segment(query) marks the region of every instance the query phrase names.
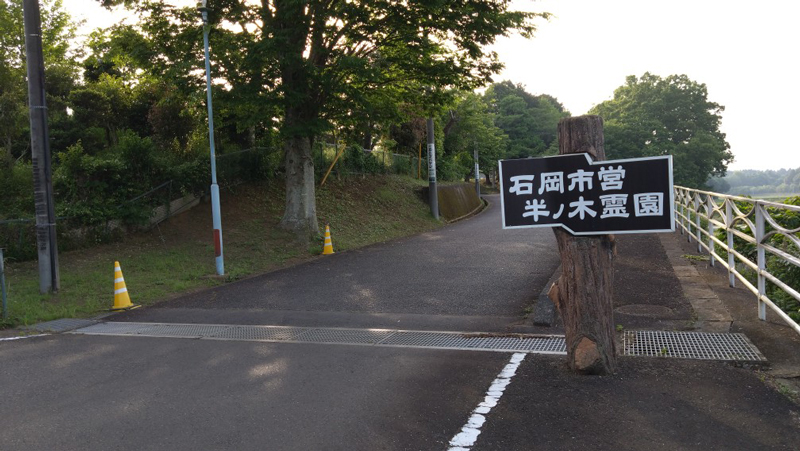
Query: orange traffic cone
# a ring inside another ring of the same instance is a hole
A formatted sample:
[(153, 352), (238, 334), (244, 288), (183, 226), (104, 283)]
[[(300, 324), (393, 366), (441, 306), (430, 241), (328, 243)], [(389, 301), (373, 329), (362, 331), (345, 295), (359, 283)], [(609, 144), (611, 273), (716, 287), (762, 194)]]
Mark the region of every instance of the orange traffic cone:
[(126, 310), (138, 307), (138, 305), (132, 304), (128, 293), (119, 262), (115, 262), (114, 289), (114, 307), (110, 310)]
[(329, 225), (326, 225), (326, 228), (324, 240), (324, 246), (322, 255), (325, 255), (334, 254), (331, 237)]

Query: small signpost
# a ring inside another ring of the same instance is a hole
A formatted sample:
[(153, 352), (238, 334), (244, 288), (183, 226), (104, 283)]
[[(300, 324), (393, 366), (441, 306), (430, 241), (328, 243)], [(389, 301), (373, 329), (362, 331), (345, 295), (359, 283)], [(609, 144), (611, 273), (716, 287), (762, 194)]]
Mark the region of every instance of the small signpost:
[(563, 118), (558, 124), (559, 156), (534, 159), (506, 160), (499, 163), (503, 228), (552, 227), (557, 239), (561, 260), (561, 275), (549, 290), (548, 296), (556, 305), (564, 322), (569, 365), (574, 371), (585, 374), (613, 374), (616, 364), (615, 329), (613, 319), (613, 261), (615, 253), (614, 234), (627, 233), (666, 232), (674, 230), (674, 217), (672, 175), (672, 161), (670, 156), (625, 160), (605, 161), (602, 119), (598, 115)]
[(562, 227), (574, 235), (588, 235), (674, 231), (674, 217), (671, 156), (593, 162), (587, 153), (549, 157), (500, 161), (501, 195), (504, 228), (541, 227)]

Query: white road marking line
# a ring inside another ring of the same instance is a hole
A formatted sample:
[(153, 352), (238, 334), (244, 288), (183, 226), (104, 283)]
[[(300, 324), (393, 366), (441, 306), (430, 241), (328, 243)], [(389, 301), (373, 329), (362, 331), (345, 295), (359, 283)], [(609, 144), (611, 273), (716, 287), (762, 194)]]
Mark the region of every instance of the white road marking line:
[(473, 411), (470, 417), (459, 433), (454, 436), (449, 443), (448, 451), (468, 451), (475, 443), (480, 433), (480, 429), (486, 421), (486, 415), (496, 406), (504, 391), (511, 381), (511, 379), (515, 374), (520, 364), (525, 359), (526, 353), (516, 353), (511, 356), (510, 361), (503, 369), (494, 380), (490, 386), (484, 399)]
[(50, 334), (38, 334), (36, 335), (32, 335), (16, 337), (0, 338), (0, 341), (8, 341), (25, 339), (30, 338), (39, 337), (48, 335)]

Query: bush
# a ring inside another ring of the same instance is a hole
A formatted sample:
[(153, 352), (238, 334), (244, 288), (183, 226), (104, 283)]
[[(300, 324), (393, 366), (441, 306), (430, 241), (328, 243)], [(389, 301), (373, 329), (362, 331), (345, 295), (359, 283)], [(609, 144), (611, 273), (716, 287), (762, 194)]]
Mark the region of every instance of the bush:
[(367, 174), (383, 173), (385, 168), (381, 162), (379, 162), (371, 152), (364, 151), (359, 145), (351, 145), (345, 150), (343, 157), (344, 168), (348, 172)]
[[(800, 291), (800, 268), (778, 256), (766, 252), (766, 267), (767, 271), (794, 289)], [(765, 294), (795, 321), (800, 321), (800, 303), (782, 289), (767, 281)], [(774, 208), (767, 208), (769, 215), (782, 227), (789, 230), (794, 230), (800, 228), (800, 214), (789, 210)], [(768, 244), (796, 257), (800, 257), (800, 249), (788, 238), (781, 234), (775, 234), (769, 239)], [(734, 248), (752, 262), (757, 263), (757, 246), (734, 235)], [(757, 274), (748, 268), (738, 268), (739, 272), (743, 274), (753, 285), (757, 285)], [(751, 236), (756, 234), (743, 222), (739, 222), (734, 225), (738, 230)], [(736, 202), (737, 208), (747, 215), (752, 209), (752, 204), (741, 202)], [(800, 205), (800, 196), (786, 198), (783, 203), (791, 205)], [(720, 241), (726, 242), (726, 230), (718, 229), (715, 234)], [(718, 254), (723, 258), (727, 258), (727, 251), (717, 245), (716, 249)], [(769, 223), (765, 221), (767, 234), (774, 229)]]
[(32, 218), (34, 214), (34, 202), (32, 176), (32, 167), (30, 163), (17, 162), (13, 162), (8, 166), (0, 167), (0, 206), (0, 220), (5, 219)]

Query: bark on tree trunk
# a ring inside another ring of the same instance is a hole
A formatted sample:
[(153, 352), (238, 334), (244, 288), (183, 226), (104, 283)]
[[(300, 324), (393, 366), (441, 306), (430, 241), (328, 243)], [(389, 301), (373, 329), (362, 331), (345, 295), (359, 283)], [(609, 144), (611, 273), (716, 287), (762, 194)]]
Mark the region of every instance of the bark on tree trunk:
[[(549, 290), (549, 296), (558, 308), (565, 325), (566, 344), (570, 368), (577, 372), (585, 374), (611, 374), (616, 366), (616, 350), (613, 317), (613, 260), (615, 253), (615, 243), (613, 235), (590, 237), (577, 237), (559, 228), (554, 230), (558, 243), (562, 266), (562, 274)], [(595, 160), (605, 160), (602, 125), (602, 119), (597, 115), (562, 119), (558, 124), (559, 144), (559, 154), (565, 154), (586, 152)]]
[(299, 136), (285, 139), (286, 196), (285, 212), (279, 226), (294, 232), (301, 238), (311, 238), (319, 233), (316, 211), (314, 168), (311, 150), (312, 146), (310, 137)]

